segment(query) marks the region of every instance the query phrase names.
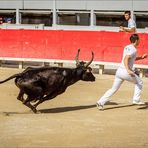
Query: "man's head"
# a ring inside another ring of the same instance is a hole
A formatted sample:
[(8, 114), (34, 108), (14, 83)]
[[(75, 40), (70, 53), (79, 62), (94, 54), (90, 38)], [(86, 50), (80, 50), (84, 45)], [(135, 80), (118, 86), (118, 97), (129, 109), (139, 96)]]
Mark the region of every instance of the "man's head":
[(128, 21), (131, 17), (131, 12), (130, 11), (125, 11), (124, 14), (125, 21), (126, 19)]
[(4, 23), (3, 22), (3, 18), (1, 16), (0, 18), (0, 24)]
[(140, 41), (140, 39), (138, 35), (139, 34), (132, 34), (130, 37), (130, 42), (133, 44), (135, 44), (135, 46), (138, 46)]

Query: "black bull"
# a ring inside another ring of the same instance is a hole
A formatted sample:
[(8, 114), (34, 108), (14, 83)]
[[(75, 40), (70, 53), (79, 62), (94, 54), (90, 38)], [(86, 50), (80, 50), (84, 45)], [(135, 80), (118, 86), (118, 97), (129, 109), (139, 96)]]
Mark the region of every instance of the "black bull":
[[(82, 61), (80, 63), (78, 59), (80, 50), (78, 50), (78, 52), (76, 56), (76, 68), (69, 68), (49, 67), (33, 68), (29, 67), (21, 73), (20, 73), (13, 75), (6, 79), (2, 81), (0, 81), (0, 84), (5, 82), (11, 79), (15, 78), (15, 82), (16, 86), (20, 89), (19, 95), (18, 95), (17, 99), (21, 101), (35, 113), (37, 112), (36, 107), (41, 103), (47, 100), (50, 100), (54, 98), (58, 95), (64, 92), (65, 92), (66, 88), (80, 80), (85, 81), (95, 81), (95, 77), (93, 75), (89, 66), (93, 60), (94, 56), (93, 51), (91, 60), (87, 63)], [(32, 100), (36, 104), (31, 104)], [(25, 100), (24, 95), (24, 93), (27, 97)]]

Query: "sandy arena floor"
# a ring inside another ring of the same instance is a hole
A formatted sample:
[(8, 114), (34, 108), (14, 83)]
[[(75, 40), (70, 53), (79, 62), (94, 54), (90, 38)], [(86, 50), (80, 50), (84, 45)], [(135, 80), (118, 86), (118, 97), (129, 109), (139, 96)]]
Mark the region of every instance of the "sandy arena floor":
[[(81, 81), (68, 88), (65, 93), (50, 101), (45, 102), (37, 108), (43, 113), (39, 114), (35, 114), (15, 98), (18, 94), (18, 89), (12, 80), (0, 85), (0, 148), (148, 148), (148, 105), (142, 106), (135, 106), (131, 105), (131, 100), (133, 92), (134, 86), (132, 83), (124, 82), (119, 91), (113, 96), (111, 101), (105, 107), (105, 111), (100, 111), (96, 108), (95, 104), (98, 99), (107, 89), (111, 87), (114, 77), (113, 75), (96, 75), (96, 82), (83, 82)], [(16, 69), (0, 68), (0, 81), (11, 75), (20, 71)], [(142, 95), (143, 101), (148, 102), (148, 78), (143, 78), (144, 86)]]

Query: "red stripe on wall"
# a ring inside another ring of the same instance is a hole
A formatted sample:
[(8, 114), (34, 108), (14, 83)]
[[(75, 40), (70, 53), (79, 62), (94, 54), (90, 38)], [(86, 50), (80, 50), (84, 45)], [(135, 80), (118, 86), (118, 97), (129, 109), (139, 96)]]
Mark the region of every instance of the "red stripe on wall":
[[(115, 62), (120, 62), (121, 60), (124, 46), (130, 43), (129, 41), (130, 33), (118, 32), (93, 31), (70, 31), (48, 30), (0, 30), (0, 57), (24, 58), (28, 58), (57, 59), (70, 60), (74, 60), (78, 48), (82, 49), (81, 50), (80, 57), (81, 60), (89, 60), (91, 56), (91, 51), (93, 51), (95, 55), (94, 61), (98, 61)], [(138, 53), (140, 54), (148, 53), (148, 34), (140, 33), (141, 42), (138, 49)], [(148, 65), (148, 59), (144, 59), (146, 60), (138, 61), (138, 63)]]

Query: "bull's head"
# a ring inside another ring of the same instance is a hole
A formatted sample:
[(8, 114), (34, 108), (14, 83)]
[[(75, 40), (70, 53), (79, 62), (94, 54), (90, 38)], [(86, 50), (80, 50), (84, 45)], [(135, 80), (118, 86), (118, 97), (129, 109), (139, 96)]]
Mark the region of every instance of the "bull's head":
[(81, 80), (86, 81), (95, 81), (95, 78), (93, 74), (92, 73), (92, 68), (88, 66), (92, 63), (92, 62), (94, 58), (94, 54), (92, 51), (92, 56), (90, 61), (89, 62), (79, 61), (79, 55), (80, 49), (78, 49), (78, 51), (76, 55), (76, 59), (75, 57), (76, 62), (77, 72), (78, 74), (81, 78)]

